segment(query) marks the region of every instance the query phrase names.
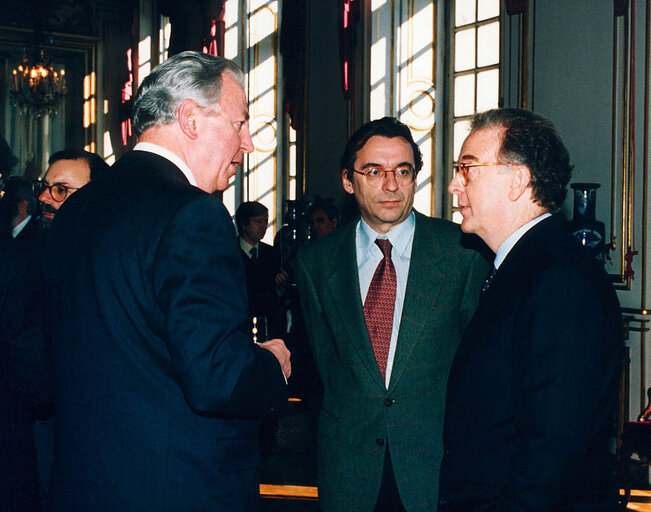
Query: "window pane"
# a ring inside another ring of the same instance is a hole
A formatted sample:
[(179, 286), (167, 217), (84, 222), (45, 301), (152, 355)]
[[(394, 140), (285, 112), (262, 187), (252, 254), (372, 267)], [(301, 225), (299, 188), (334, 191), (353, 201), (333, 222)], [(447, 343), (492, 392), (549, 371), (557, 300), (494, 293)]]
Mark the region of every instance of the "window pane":
[(458, 31), (455, 36), (455, 71), (460, 71), (470, 69), (475, 66), (475, 28)]
[(499, 103), (499, 69), (495, 69), (478, 73), (477, 78), (477, 111), (479, 112), (498, 107)]
[(454, 85), (454, 116), (456, 117), (470, 115), (474, 114), (475, 92), (475, 78), (474, 74), (460, 76), (455, 78)]
[(475, 7), (475, 0), (457, 0), (455, 3), (455, 26), (461, 26), (470, 23), (474, 22), (476, 18)]
[(455, 122), (454, 127), (454, 154), (455, 160), (458, 156), (463, 142), (469, 133), (470, 129), (470, 121), (466, 120)]
[(480, 67), (499, 63), (499, 23), (495, 22), (478, 28), (477, 55), (477, 65)]
[(479, 21), (498, 16), (499, 14), (499, 0), (478, 0), (478, 13), (477, 17)]

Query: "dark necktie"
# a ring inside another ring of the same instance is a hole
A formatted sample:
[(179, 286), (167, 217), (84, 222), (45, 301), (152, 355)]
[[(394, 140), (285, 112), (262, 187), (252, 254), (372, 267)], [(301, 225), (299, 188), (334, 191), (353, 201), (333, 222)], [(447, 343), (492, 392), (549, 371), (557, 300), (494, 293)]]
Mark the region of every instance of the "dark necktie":
[(488, 290), (494, 277), (497, 272), (497, 268), (493, 267), (483, 284), (481, 292), (481, 295), (484, 295)]
[(378, 239), (374, 242), (380, 247), (384, 256), (379, 263), (371, 281), (364, 305), (364, 314), (367, 328), (377, 362), (383, 377), (386, 377), (386, 369), (392, 331), (396, 293), (396, 272), (391, 257), (391, 242), (386, 239)]
[(256, 247), (252, 247), (250, 251), (251, 259), (252, 262), (257, 262), (257, 249)]

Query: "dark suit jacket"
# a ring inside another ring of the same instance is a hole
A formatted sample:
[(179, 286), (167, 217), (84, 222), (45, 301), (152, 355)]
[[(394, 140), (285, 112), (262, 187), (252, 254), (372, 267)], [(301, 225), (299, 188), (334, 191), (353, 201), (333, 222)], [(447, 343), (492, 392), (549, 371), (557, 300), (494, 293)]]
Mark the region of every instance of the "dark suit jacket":
[(244, 274), (232, 221), (226, 209), (215, 198), (190, 185), (179, 169), (167, 160), (147, 152), (133, 151), (119, 160), (104, 180), (94, 181), (70, 197), (57, 214), (49, 236), (47, 274), (49, 317), (56, 381), (55, 449), (51, 500), (55, 511), (91, 510), (96, 511), (253, 511), (257, 510), (259, 453), (257, 443), (259, 418), (277, 411), (288, 399), (280, 366), (272, 353), (253, 344), (243, 329), (247, 313)]
[(355, 237), (356, 223), (347, 224), (326, 237), (313, 241), (300, 251), (297, 262), (297, 280), (311, 346), (325, 390), (319, 422), (318, 461), (319, 500), (324, 511), (373, 511), (381, 483), (386, 441), (389, 445), (400, 498), (408, 511), (433, 510), (438, 500), (438, 474), (441, 457), (445, 386), (450, 365), (463, 329), (474, 311), (487, 265), (476, 252), (461, 248), (459, 227), (449, 222), (417, 215), (404, 305), (390, 385), (387, 391), (375, 358), (364, 319), (356, 260)]
[(253, 261), (240, 249), (240, 253), (244, 266), (246, 277), (247, 293), (250, 316), (266, 317), (269, 324), (267, 328), (269, 337), (283, 337), (283, 311), (281, 299), (276, 291), (275, 277), (280, 270), (281, 266), (280, 252), (274, 247), (259, 241), (257, 261)]
[(37, 286), (39, 282), (39, 256), (42, 249), (43, 235), (36, 219), (31, 219), (14, 240), (8, 233), (0, 241), (0, 510), (22, 512), (40, 510), (40, 501), (36, 455), (32, 427), (34, 418), (45, 414), (51, 404), (50, 376), (41, 337), (33, 322), (39, 321), (39, 311), (34, 310), (37, 299)]
[(454, 361), (448, 385), (445, 431), (445, 455), (441, 471), (441, 499), (446, 511), (488, 511), (549, 512), (614, 510), (618, 491), (608, 471), (607, 438), (611, 431), (622, 359), (622, 328), (618, 300), (602, 266), (571, 237), (557, 219), (549, 218), (536, 225), (517, 242), (500, 267), (465, 333)]

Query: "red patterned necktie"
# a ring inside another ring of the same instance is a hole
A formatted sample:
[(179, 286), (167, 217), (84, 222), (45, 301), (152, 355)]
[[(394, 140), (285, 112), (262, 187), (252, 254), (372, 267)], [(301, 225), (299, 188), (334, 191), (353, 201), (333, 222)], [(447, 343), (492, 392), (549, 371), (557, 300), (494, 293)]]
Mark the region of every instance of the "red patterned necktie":
[(392, 245), (388, 239), (376, 239), (375, 243), (379, 246), (383, 253), (384, 257), (379, 263), (370, 284), (364, 305), (364, 315), (369, 335), (377, 362), (383, 377), (386, 377), (386, 369), (392, 331), (396, 293), (396, 272), (391, 257), (391, 251)]

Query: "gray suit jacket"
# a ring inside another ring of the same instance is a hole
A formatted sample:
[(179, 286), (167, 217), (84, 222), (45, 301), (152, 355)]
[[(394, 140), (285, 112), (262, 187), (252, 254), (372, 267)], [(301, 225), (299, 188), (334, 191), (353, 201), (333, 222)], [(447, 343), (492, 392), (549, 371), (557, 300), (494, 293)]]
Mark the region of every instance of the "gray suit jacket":
[(478, 253), (461, 247), (459, 227), (450, 222), (417, 215), (405, 301), (390, 384), (388, 391), (376, 362), (365, 324), (359, 286), (355, 247), (355, 222), (343, 227), (327, 237), (315, 241), (302, 249), (297, 259), (297, 279), (306, 325), (315, 360), (324, 385), (324, 400), (319, 422), (318, 470), (320, 504), (325, 511), (367, 511), (373, 510), (381, 483), (385, 446), (388, 441), (401, 500), (409, 511), (435, 509), (438, 497), (439, 466), (442, 456), (442, 432), (446, 383), (450, 366), (460, 337), (476, 306), (482, 281), (489, 267)]

